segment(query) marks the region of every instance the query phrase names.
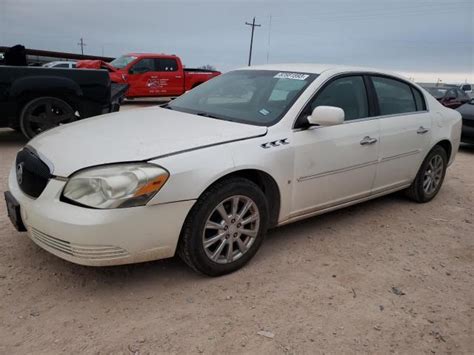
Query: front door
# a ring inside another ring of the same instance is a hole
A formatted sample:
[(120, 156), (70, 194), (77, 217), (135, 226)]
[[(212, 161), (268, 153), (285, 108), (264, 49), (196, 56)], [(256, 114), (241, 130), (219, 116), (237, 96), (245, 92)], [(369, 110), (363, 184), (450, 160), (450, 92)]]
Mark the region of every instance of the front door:
[(128, 96), (139, 97), (154, 96), (157, 94), (157, 90), (159, 79), (159, 73), (156, 68), (154, 59), (150, 58), (143, 58), (138, 61), (131, 67), (129, 71), (128, 82), (130, 86)]
[(379, 120), (370, 118), (371, 114), (369, 108), (366, 89), (363, 76), (355, 76), (339, 77), (330, 82), (322, 88), (304, 111), (304, 115), (310, 113), (316, 107), (322, 105), (340, 107), (345, 111), (345, 120), (344, 124), (326, 127), (313, 127), (303, 130), (295, 130), (292, 139), (294, 148), (295, 160), (294, 188), (291, 218), (318, 210), (323, 209), (353, 201), (370, 195), (374, 180), (378, 161), (379, 137)]

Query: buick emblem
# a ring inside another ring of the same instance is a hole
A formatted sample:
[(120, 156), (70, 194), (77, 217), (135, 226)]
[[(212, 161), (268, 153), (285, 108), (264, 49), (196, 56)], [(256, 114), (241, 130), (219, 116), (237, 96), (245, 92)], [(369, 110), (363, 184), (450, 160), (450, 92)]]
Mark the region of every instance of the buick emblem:
[(17, 180), (18, 184), (21, 185), (23, 181), (23, 168), (24, 162), (17, 164), (16, 168), (16, 172)]

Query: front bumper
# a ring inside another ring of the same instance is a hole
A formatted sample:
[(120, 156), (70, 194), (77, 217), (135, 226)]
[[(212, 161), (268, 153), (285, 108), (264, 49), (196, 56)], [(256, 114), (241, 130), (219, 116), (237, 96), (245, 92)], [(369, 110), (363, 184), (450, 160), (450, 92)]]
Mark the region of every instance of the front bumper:
[(19, 203), (21, 208), (21, 216), (30, 238), (41, 247), (54, 255), (77, 264), (93, 266), (99, 266), (128, 264), (166, 258), (174, 256), (182, 225), (188, 213), (195, 201), (185, 201), (158, 205), (108, 210), (90, 209), (61, 202), (59, 197), (66, 182), (55, 179), (51, 179), (42, 194), (36, 199), (30, 198), (21, 191), (17, 183), (14, 169), (12, 169), (9, 178), (9, 188), (11, 193)]

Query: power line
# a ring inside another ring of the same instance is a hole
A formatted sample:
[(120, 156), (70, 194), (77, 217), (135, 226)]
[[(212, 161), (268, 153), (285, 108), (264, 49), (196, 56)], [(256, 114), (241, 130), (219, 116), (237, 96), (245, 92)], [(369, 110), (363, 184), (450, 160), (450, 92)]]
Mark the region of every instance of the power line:
[(249, 57), (248, 66), (251, 66), (252, 55), (253, 45), (254, 33), (255, 27), (261, 27), (261, 24), (255, 24), (255, 16), (252, 23), (245, 22), (245, 24), (252, 27), (251, 34), (250, 48), (249, 53)]
[(80, 42), (76, 44), (81, 47), (81, 54), (84, 55), (84, 46), (88, 46), (86, 45), (88, 44), (84, 43), (82, 36), (80, 39)]
[(267, 65), (269, 62), (270, 53), (271, 35), (272, 19), (272, 15), (270, 15), (269, 20), (268, 40), (267, 51)]

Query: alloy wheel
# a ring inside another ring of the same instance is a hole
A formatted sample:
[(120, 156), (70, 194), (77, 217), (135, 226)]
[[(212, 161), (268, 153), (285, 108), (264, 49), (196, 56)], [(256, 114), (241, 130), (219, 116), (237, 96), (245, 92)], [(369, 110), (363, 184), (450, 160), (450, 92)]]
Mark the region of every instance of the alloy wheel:
[(237, 195), (226, 199), (218, 204), (210, 214), (205, 224), (202, 237), (202, 241), (205, 252), (208, 258), (214, 262), (221, 264), (226, 264), (234, 262), (240, 258), (251, 248), (257, 237), (260, 224), (260, 214), (257, 206), (255, 202), (247, 196)]
[(444, 164), (443, 158), (439, 155), (434, 155), (430, 160), (425, 171), (423, 179), (423, 189), (426, 194), (429, 195), (433, 194), (437, 189), (442, 179), (443, 174)]

